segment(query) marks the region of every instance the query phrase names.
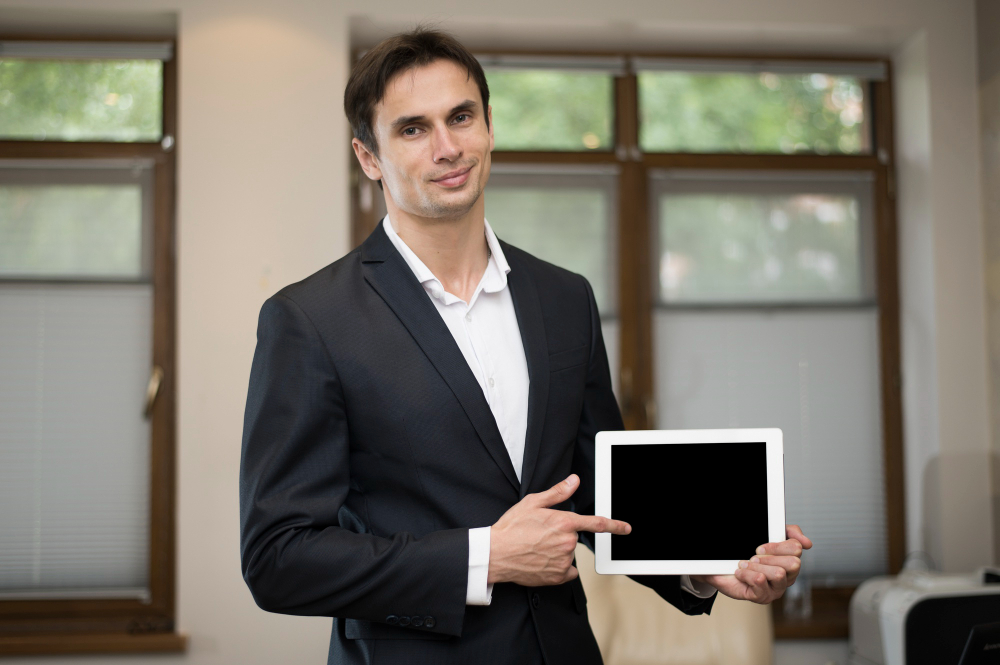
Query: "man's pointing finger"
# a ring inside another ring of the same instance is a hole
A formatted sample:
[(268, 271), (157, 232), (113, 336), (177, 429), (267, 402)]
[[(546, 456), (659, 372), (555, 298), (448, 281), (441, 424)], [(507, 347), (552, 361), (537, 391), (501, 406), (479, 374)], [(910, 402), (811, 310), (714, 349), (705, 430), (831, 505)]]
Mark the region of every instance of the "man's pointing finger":
[(618, 520), (597, 516), (577, 515), (574, 527), (576, 531), (586, 531), (596, 533), (610, 533), (616, 535), (626, 535), (631, 532), (631, 527), (628, 523)]

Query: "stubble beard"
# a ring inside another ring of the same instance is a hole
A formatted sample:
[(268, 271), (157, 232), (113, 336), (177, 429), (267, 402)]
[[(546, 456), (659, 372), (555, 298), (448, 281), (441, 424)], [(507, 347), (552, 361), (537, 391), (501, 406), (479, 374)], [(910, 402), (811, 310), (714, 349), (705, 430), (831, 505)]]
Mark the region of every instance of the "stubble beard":
[(454, 201), (446, 201), (441, 198), (427, 197), (423, 203), (422, 210), (423, 216), (446, 220), (459, 219), (468, 213), (476, 203), (482, 194), (482, 187), (478, 179), (474, 183), (470, 182), (466, 185), (472, 188), (463, 192), (469, 197)]
[[(474, 166), (470, 178), (461, 190), (438, 190), (438, 186), (431, 182), (416, 183), (411, 189), (414, 195), (407, 203), (394, 197), (397, 205), (411, 214), (428, 219), (436, 219), (442, 221), (452, 221), (461, 218), (468, 213), (480, 198), (484, 189), (482, 171)], [(465, 196), (454, 196), (460, 193)], [(383, 186), (388, 185), (384, 181)]]
[[(461, 218), (469, 212), (479, 199), (483, 191), (481, 172), (474, 165), (470, 177), (462, 189), (457, 192), (446, 191), (434, 191), (438, 187), (431, 182), (424, 191), (426, 194), (421, 202), (422, 216), (449, 221)], [(465, 194), (456, 200), (452, 195), (457, 193)]]

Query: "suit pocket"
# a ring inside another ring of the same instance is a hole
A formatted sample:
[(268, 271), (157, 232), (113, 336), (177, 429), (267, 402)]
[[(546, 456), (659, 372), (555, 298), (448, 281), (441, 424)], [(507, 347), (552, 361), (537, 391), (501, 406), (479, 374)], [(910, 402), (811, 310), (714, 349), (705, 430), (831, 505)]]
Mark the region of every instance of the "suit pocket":
[(586, 364), (589, 360), (589, 347), (586, 345), (553, 353), (549, 355), (549, 365), (550, 373), (552, 373)]
[(425, 629), (392, 626), (387, 624), (353, 619), (345, 619), (345, 636), (349, 639), (382, 639), (405, 640), (431, 640), (442, 641), (450, 639), (449, 635), (430, 632)]

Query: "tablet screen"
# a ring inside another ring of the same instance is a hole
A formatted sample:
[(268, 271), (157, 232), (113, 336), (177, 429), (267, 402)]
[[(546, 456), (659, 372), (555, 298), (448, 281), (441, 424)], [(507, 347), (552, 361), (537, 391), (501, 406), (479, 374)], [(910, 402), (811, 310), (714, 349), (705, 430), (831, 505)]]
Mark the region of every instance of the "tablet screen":
[(768, 501), (766, 444), (762, 442), (727, 443), (611, 445), (611, 517), (628, 522), (633, 531), (625, 536), (611, 536), (611, 561), (703, 559), (710, 560), (747, 559), (753, 556), (757, 547), (768, 542)]

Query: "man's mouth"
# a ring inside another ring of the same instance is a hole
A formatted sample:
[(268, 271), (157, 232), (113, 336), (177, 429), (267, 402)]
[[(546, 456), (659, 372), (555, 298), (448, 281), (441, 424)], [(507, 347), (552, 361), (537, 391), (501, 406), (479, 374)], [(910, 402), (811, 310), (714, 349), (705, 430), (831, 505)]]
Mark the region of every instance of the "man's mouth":
[(439, 177), (432, 179), (432, 182), (446, 188), (455, 188), (464, 184), (468, 180), (472, 167), (471, 165), (460, 169), (456, 169), (448, 172)]

